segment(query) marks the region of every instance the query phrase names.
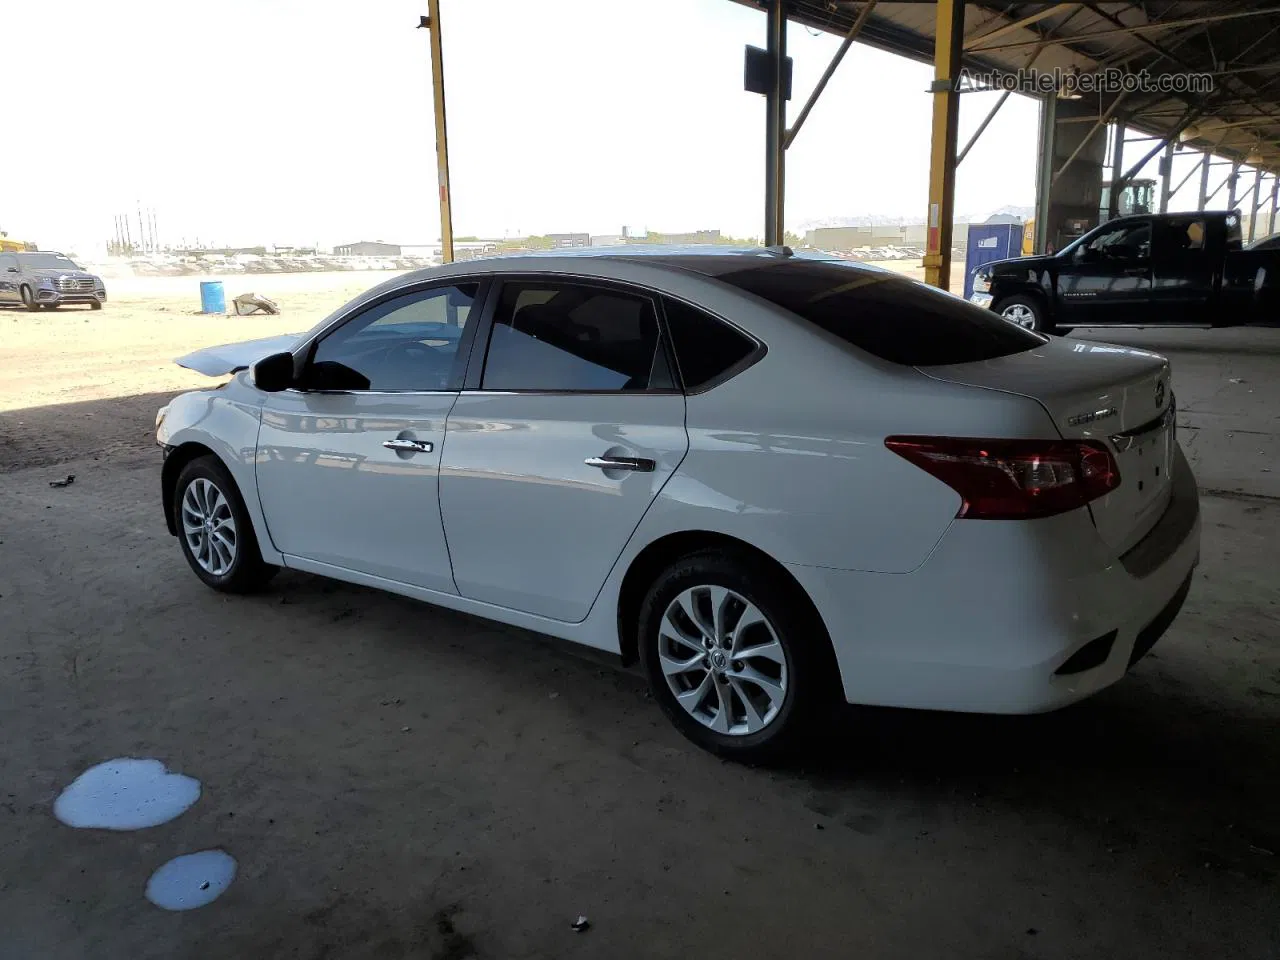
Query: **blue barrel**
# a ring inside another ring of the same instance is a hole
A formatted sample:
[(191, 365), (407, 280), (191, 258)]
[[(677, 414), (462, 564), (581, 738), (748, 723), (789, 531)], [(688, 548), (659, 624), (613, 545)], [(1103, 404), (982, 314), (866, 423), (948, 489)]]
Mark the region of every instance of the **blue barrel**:
[(226, 310), (224, 290), (222, 281), (202, 281), (200, 285), (201, 299), (201, 312), (207, 314), (225, 314)]

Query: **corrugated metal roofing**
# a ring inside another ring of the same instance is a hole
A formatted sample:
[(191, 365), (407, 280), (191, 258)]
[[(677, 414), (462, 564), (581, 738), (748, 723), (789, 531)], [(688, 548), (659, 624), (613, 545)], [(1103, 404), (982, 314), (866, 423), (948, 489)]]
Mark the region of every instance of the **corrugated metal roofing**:
[[(1092, 74), (1111, 67), (1134, 74), (1145, 70), (1153, 78), (1178, 74), (1208, 74), (1213, 87), (1209, 92), (1128, 92), (1111, 116), (1151, 135), (1174, 135), (1182, 128), (1184, 143), (1243, 161), (1255, 152), (1263, 158), (1254, 165), (1280, 171), (1280, 0), (1161, 0), (1066, 3), (969, 1), (965, 12), (966, 67), (1009, 75), (1026, 67), (1033, 54), (1035, 71), (1061, 70)], [(936, 8), (931, 0), (877, 2), (859, 38), (860, 42), (923, 61), (932, 62)], [(839, 35), (846, 33), (865, 4), (843, 0), (788, 0), (789, 19)], [(1099, 116), (1109, 108), (1116, 94), (1084, 94), (1099, 101)], [(763, 10), (764, 0), (736, 0)], [(802, 99), (808, 91), (796, 90), (794, 96)]]

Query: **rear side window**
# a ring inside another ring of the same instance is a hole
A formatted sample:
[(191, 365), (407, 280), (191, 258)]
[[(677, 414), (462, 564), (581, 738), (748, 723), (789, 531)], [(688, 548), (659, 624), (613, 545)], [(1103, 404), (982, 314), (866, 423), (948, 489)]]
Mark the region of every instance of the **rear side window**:
[(859, 349), (890, 362), (918, 367), (984, 361), (1033, 349), (1044, 344), (1043, 337), (1000, 318), (997, 314), (925, 285), (891, 273), (858, 269), (835, 264), (789, 260), (722, 274), (716, 278), (792, 312)]
[(757, 344), (722, 321), (680, 301), (665, 299), (663, 305), (669, 331), (677, 362), (686, 390), (697, 390), (723, 377), (753, 354), (757, 348)]
[(512, 391), (576, 391), (595, 392), (669, 390), (673, 384), (653, 303), (650, 298), (612, 289), (556, 281), (504, 282), (494, 317), (480, 389)]

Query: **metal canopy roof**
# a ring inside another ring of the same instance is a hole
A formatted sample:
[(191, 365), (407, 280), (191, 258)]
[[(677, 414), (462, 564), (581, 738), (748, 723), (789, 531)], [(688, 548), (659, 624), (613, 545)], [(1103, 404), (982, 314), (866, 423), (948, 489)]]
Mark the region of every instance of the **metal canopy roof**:
[[(1213, 90), (1208, 93), (1132, 92), (1120, 95), (1098, 94), (1100, 116), (1107, 115), (1148, 133), (1168, 137), (1182, 133), (1183, 142), (1271, 170), (1280, 169), (1280, 0), (1147, 0), (1143, 2), (1003, 2), (967, 0), (964, 65), (975, 71), (1009, 74), (1028, 67), (1041, 72), (1059, 70), (1089, 74), (1113, 67), (1133, 74), (1145, 70), (1153, 77), (1191, 73), (1212, 74)], [(857, 40), (919, 61), (933, 62), (936, 6), (931, 0), (880, 0), (871, 11)], [(787, 16), (794, 21), (835, 34), (846, 34), (866, 4), (847, 0), (788, 0)], [(737, 0), (763, 10), (766, 0)]]

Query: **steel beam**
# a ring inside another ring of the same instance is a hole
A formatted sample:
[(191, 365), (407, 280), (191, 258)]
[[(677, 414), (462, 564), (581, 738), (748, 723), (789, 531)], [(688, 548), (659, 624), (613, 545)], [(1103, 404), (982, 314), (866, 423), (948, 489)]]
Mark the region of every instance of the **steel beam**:
[(451, 203), (442, 47), (442, 37), (439, 0), (428, 0), (429, 15), (419, 26), (429, 29), (432, 77), (438, 186), (441, 226), (442, 263), (451, 263), (454, 259), (454, 248), (451, 212)]
[(932, 86), (933, 108), (926, 252), (923, 260), (926, 282), (944, 290), (949, 290), (953, 227), (959, 100), (957, 85), (962, 64), (965, 0), (937, 0), (934, 61), (935, 75)]
[(1034, 252), (1038, 254), (1046, 252), (1048, 239), (1048, 218), (1053, 175), (1054, 146), (1056, 138), (1056, 114), (1057, 96), (1049, 95), (1041, 99), (1040, 126), (1038, 142), (1039, 159), (1037, 174)]
[(1252, 187), (1252, 201), (1249, 230), (1248, 233), (1248, 242), (1252, 243), (1256, 235), (1256, 227), (1261, 198), (1260, 196), (1262, 175), (1261, 169), (1255, 169), (1254, 183)]
[(1201, 171), (1200, 185), (1197, 210), (1202, 212), (1206, 209), (1208, 198), (1208, 186), (1210, 170), (1212, 164), (1210, 159), (1211, 155), (1207, 149), (1202, 152), (1202, 158), (1200, 167)]
[[(1182, 20), (1160, 21), (1143, 24), (1125, 26), (1062, 38), (1058, 43), (1080, 44), (1094, 40), (1126, 35), (1135, 36), (1184, 26), (1188, 26), (1254, 17), (1280, 14), (1280, 8), (1259, 9), (1209, 15)], [(1027, 40), (982, 47), (982, 53), (1026, 47), (1036, 44), (1040, 40)]]
[(1174, 139), (1170, 139), (1166, 144), (1164, 154), (1161, 173), (1161, 192), (1159, 204), (1159, 213), (1163, 214), (1168, 212), (1168, 202), (1172, 194), (1171, 187), (1171, 171), (1175, 145)]
[(781, 246), (784, 239), (784, 222), (785, 150), (784, 143), (786, 102), (785, 98), (786, 22), (785, 0), (770, 0), (767, 13), (767, 52), (771, 66), (772, 83), (766, 96), (766, 123), (765, 246)]
[(864, 6), (850, 28), (844, 39), (800, 111), (795, 121), (786, 132), (783, 144), (784, 148), (789, 148), (835, 71), (860, 33), (867, 19), (876, 5), (877, 0), (867, 0)]
[(1123, 121), (1118, 121), (1114, 128), (1113, 154), (1111, 164), (1111, 185), (1109, 189), (1108, 204), (1108, 219), (1113, 219), (1118, 215), (1119, 203), (1119, 195), (1116, 188), (1123, 168), (1123, 154), (1125, 142), (1126, 126)]
[(1268, 229), (1268, 235), (1275, 233), (1277, 210), (1277, 204), (1280, 199), (1280, 179), (1277, 179), (1273, 185), (1271, 197), (1271, 205)]
[(1233, 161), (1230, 173), (1227, 180), (1228, 188), (1228, 209), (1233, 211), (1236, 207), (1237, 198), (1236, 193), (1238, 182), (1239, 170), (1241, 165), (1239, 161)]
[[(1005, 91), (984, 118), (963, 148), (959, 151), (956, 161), (957, 166), (962, 162), (1008, 99), (1013, 91)], [(1045, 45), (1043, 44), (1030, 54), (1022, 69), (1029, 69), (1043, 50)]]
[(1072, 153), (1055, 173), (1054, 178), (1060, 177), (1070, 166), (1097, 133), (1109, 120), (1126, 96), (1127, 91), (1122, 91), (1115, 98), (1112, 103), (1083, 138)]
[(966, 40), (963, 45), (965, 51), (972, 50), (990, 41), (1020, 29), (1028, 27), (1046, 18), (1080, 6), (1079, 2), (1073, 3), (1063, 2), (1047, 8), (1016, 21), (1012, 22), (980, 36)]

